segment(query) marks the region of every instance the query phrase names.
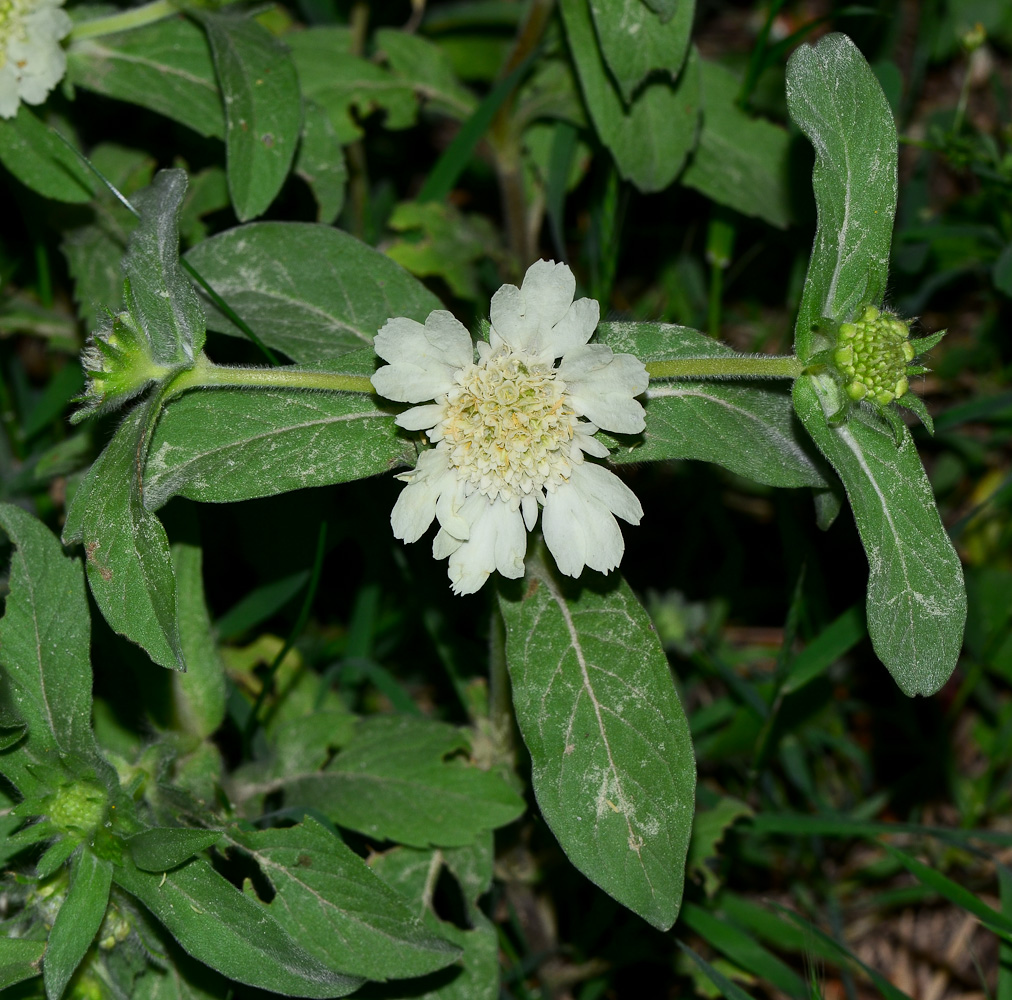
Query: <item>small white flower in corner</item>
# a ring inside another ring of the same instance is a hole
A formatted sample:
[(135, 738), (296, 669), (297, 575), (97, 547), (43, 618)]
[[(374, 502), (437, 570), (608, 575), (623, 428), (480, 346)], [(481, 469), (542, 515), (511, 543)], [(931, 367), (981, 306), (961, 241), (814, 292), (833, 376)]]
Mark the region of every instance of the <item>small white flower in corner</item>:
[(66, 70), (66, 57), (60, 42), (71, 30), (72, 22), (62, 7), (63, 0), (0, 0), (0, 119), (16, 117), (20, 101), (34, 105), (42, 104), (50, 92), (62, 78)]
[(455, 594), (477, 592), (494, 569), (509, 579), (523, 576), (528, 531), (534, 529), (540, 505), (544, 538), (561, 571), (576, 578), (586, 566), (606, 573), (619, 565), (625, 544), (615, 516), (637, 525), (643, 514), (637, 497), (617, 476), (584, 457), (607, 458), (609, 450), (593, 436), (600, 428), (624, 434), (644, 430), (644, 410), (634, 397), (646, 390), (649, 378), (643, 364), (631, 354), (614, 354), (608, 346), (588, 343), (599, 322), (599, 303), (586, 297), (574, 302), (575, 279), (568, 265), (541, 260), (529, 267), (521, 288), (504, 284), (491, 300), (489, 342), (473, 344), (467, 329), (445, 310), (432, 311), (424, 324), (402, 317), (389, 320), (375, 337), (376, 353), (389, 363), (374, 374), (373, 385), (383, 397), (418, 404), (397, 417), (397, 424), (409, 430), (424, 430), (435, 446), (421, 453), (415, 469), (397, 476), (407, 484), (391, 512), (394, 535), (408, 543), (419, 539), (435, 518), (440, 526), (432, 547), (435, 559), (449, 558), (449, 577)]

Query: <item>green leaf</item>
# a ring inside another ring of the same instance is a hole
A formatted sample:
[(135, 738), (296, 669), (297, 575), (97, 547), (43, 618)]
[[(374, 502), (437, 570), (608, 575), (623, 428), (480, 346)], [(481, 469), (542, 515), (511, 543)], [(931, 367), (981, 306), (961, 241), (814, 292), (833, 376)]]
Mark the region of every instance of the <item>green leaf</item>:
[(336, 220), (343, 206), (348, 177), (343, 150), (337, 134), (326, 113), (316, 102), (306, 99), (303, 105), (303, 120), (302, 133), (295, 164), (295, 173), (309, 185), (318, 206), (317, 221), (330, 225)]
[[(733, 382), (676, 380), (653, 380), (645, 395), (646, 431), (641, 437), (616, 439), (601, 435), (614, 449), (610, 461), (617, 463), (679, 459), (695, 459), (717, 463), (751, 480), (779, 487), (827, 486), (824, 465), (795, 416), (787, 386), (773, 381)], [(674, 325), (638, 323), (602, 323), (597, 338), (618, 353), (631, 353), (645, 363), (653, 360), (719, 356), (732, 353), (729, 348), (694, 330)]]
[(667, 660), (646, 614), (622, 578), (607, 581), (595, 574), (585, 574), (581, 583), (561, 585), (540, 556), (528, 557), (526, 576), (518, 594), (499, 597), (506, 626), (506, 649), (517, 721), (532, 759), (533, 787), (543, 815), (573, 864), (605, 891), (658, 928), (668, 929), (676, 919), (681, 901), (694, 804), (695, 766), (688, 726), (673, 685)]
[(133, 835), (125, 841), (133, 863), (143, 871), (160, 873), (170, 870), (187, 861), (197, 853), (216, 844), (222, 837), (221, 831), (178, 827), (174, 828), (152, 828)]
[(88, 848), (82, 848), (75, 858), (71, 868), (69, 888), (50, 932), (43, 967), (45, 989), (48, 1000), (59, 1000), (68, 982), (90, 946), (104, 918), (109, 898), (112, 876), (112, 865), (109, 861), (97, 858)]
[(187, 185), (186, 173), (181, 169), (159, 170), (150, 186), (135, 197), (134, 203), (140, 214), (139, 224), (131, 236), (123, 263), (126, 305), (137, 325), (149, 342), (154, 360), (165, 365), (189, 366), (204, 345), (206, 325), (203, 310), (191, 283), (184, 273), (179, 262), (178, 216)]
[(337, 836), (309, 817), (300, 826), (229, 834), (230, 841), (254, 858), (275, 892), (266, 909), (304, 948), (330, 967), (374, 980), (423, 975), (452, 963), (459, 958), (461, 950), (427, 931), (402, 898), (375, 875), (368, 865)]
[(695, 0), (680, 0), (672, 18), (662, 21), (640, 0), (589, 0), (597, 40), (605, 62), (626, 104), (631, 104), (640, 85), (647, 77), (668, 76), (672, 82), (678, 77), (688, 51), (695, 9)]
[(682, 941), (677, 939), (676, 943), (680, 949), (694, 961), (717, 990), (724, 1000), (752, 1000), (748, 993), (710, 964)]
[[(74, 282), (74, 297), (90, 332), (107, 322), (108, 311), (118, 309), (122, 302), (123, 288), (122, 262), (130, 235), (137, 225), (136, 218), (103, 186), (91, 203), (88, 221), (65, 231), (61, 246)], [(155, 162), (146, 152), (103, 143), (90, 151), (89, 160), (121, 192), (130, 197), (141, 188), (151, 183)]]
[(243, 895), (203, 860), (196, 859), (173, 871), (162, 875), (145, 873), (129, 864), (115, 868), (114, 879), (124, 889), (142, 902), (191, 956), (239, 982), (291, 996), (321, 998), (345, 996), (361, 985), (361, 979), (337, 973), (304, 950), (261, 905)]
[(8, 597), (0, 627), (0, 663), (12, 688), (13, 702), (21, 719), (28, 725), (28, 742), (39, 754), (54, 758), (63, 753), (89, 756), (96, 751), (91, 726), (90, 618), (80, 563), (65, 556), (57, 539), (44, 525), (19, 508), (4, 504), (0, 506), (0, 524), (15, 547), (11, 562)]
[(717, 859), (719, 845), (728, 830), (739, 819), (754, 813), (742, 800), (727, 796), (721, 798), (714, 807), (706, 809), (697, 808), (694, 819), (686, 866), (689, 874), (700, 879), (707, 895), (711, 896), (720, 886), (720, 880), (716, 872), (711, 869), (708, 863)]
[(818, 213), (818, 225), (795, 332), (795, 351), (806, 362), (817, 349), (814, 331), (822, 317), (840, 321), (850, 320), (863, 305), (880, 305), (885, 294), (897, 192), (897, 143), (895, 123), (882, 89), (863, 56), (846, 35), (830, 34), (813, 46), (801, 45), (788, 62), (786, 84), (789, 113), (816, 149), (813, 184)]
[(386, 254), (414, 275), (421, 277), (441, 276), (455, 297), (477, 302), (486, 296), (479, 275), (478, 262), (490, 255), (497, 245), (498, 235), (489, 221), (482, 216), (465, 214), (448, 202), (433, 201), (427, 202), (410, 201), (397, 204), (387, 222), (388, 227), (398, 233), (406, 233), (407, 237), (397, 239), (386, 247)]
[(180, 13), (154, 23), (115, 34), (82, 39), (72, 43), (67, 54), (67, 81), (72, 85), (89, 89), (113, 98), (143, 106), (175, 120), (206, 136), (225, 138), (225, 128), (221, 96), (217, 87), (210, 48), (204, 31)]
[(794, 382), (795, 407), (806, 429), (837, 471), (846, 489), (870, 567), (867, 597), (867, 625), (875, 651), (906, 695), (932, 694), (941, 688), (953, 671), (959, 654), (966, 615), (966, 598), (961, 564), (938, 514), (932, 492), (909, 431), (903, 426), (901, 446), (896, 446), (891, 428), (868, 407), (857, 408), (847, 424), (835, 428), (828, 426), (826, 413), (835, 411), (838, 388), (829, 376), (803, 377)]
[[(491, 833), (485, 833), (473, 844), (462, 848), (429, 850), (401, 847), (373, 856), (370, 865), (381, 878), (409, 900), (413, 910), (422, 914), (424, 925), (458, 945), (463, 950), (459, 968), (429, 977), (429, 981), (406, 983), (403, 992), (395, 993), (391, 988), (390, 1000), (495, 1000), (499, 997), (499, 951), (496, 927), (482, 911), (476, 900), (491, 887), (493, 854)], [(469, 930), (439, 920), (431, 907), (432, 888), (445, 866), (459, 885), (464, 900)]]
[(364, 132), (359, 122), (377, 110), (385, 111), (384, 127), (394, 130), (406, 128), (414, 124), (417, 116), (417, 100), (411, 84), (396, 77), (387, 70), (365, 59), (352, 54), (349, 29), (327, 26), (310, 28), (290, 35), (286, 39), (292, 50), (303, 94), (316, 102), (325, 109), (342, 144), (347, 144), (361, 137)]
[(21, 104), (14, 119), (0, 119), (0, 160), (10, 173), (32, 190), (46, 198), (69, 203), (87, 202), (92, 198), (96, 187), (94, 176), (75, 153), (25, 105)]
[(703, 113), (699, 142), (680, 182), (700, 191), (710, 199), (744, 214), (761, 218), (773, 225), (784, 228), (792, 221), (789, 161), (790, 140), (786, 130), (767, 121), (747, 115), (736, 104), (741, 85), (733, 73), (716, 63), (700, 59)]
[(177, 587), (177, 618), (181, 647), (188, 671), (174, 674), (172, 680), (176, 728), (201, 740), (209, 738), (223, 722), (226, 711), (226, 688), (224, 668), (215, 640), (205, 599), (202, 575), (202, 550), (198, 545), (179, 542), (171, 546), (172, 565)]
[(160, 400), (153, 396), (134, 409), (117, 430), (110, 444), (94, 463), (73, 498), (62, 537), (66, 545), (80, 541), (84, 547), (90, 588), (103, 614), (113, 629), (144, 648), (156, 663), (172, 669), (185, 669), (176, 619), (175, 585), (167, 537), (160, 521), (142, 504), (142, 484), (137, 466), (138, 452)]
[[(397, 433), (390, 410), (373, 395), (274, 390), (213, 389), (205, 392), (193, 392), (170, 402), (156, 427), (146, 466), (145, 503), (155, 510), (176, 494), (204, 502), (227, 502), (273, 495), (295, 489), (333, 484), (383, 473), (414, 462), (415, 449), (410, 440)], [(356, 353), (354, 362), (340, 365), (341, 372), (369, 374), (375, 369), (372, 350)]]
[[(284, 352), (296, 362), (313, 363), (337, 357), (359, 346), (370, 345), (376, 333), (389, 317), (404, 316), (423, 322), (430, 312), (443, 306), (423, 285), (386, 256), (338, 229), (315, 224), (262, 222), (250, 224), (221, 233), (187, 252), (186, 258), (268, 346)], [(208, 303), (208, 324), (213, 330), (238, 336), (242, 333)]]
[(645, 192), (658, 191), (668, 186), (679, 173), (688, 154), (695, 145), (699, 116), (699, 83), (698, 60), (691, 52), (675, 87), (666, 81), (648, 82), (627, 108), (613, 83), (599, 49), (587, 0), (562, 0), (561, 6), (571, 54), (576, 66), (587, 108), (601, 141), (610, 151), (621, 175)]
[(854, 605), (822, 630), (816, 638), (800, 653), (791, 662), (782, 690), (785, 695), (799, 690), (817, 677), (843, 656), (866, 635), (865, 618), (860, 606)]
[(47, 943), (43, 941), (4, 937), (0, 939), (0, 989), (3, 989), (39, 975), (42, 958)]
[(800, 1000), (806, 1000), (809, 994), (805, 984), (795, 972), (747, 933), (727, 920), (689, 901), (683, 908), (680, 921), (690, 930), (698, 934), (712, 946), (720, 951), (739, 967), (761, 977), (782, 993)]
[(233, 204), (240, 222), (262, 215), (277, 195), (291, 167), (301, 127), (301, 96), (294, 63), (287, 48), (256, 21), (246, 16), (206, 13), (199, 17), (207, 32), (225, 108), (228, 182)]
[(319, 809), (335, 823), (374, 838), (393, 840), (413, 846), (461, 846), (472, 842), (479, 833), (507, 824), (523, 813), (523, 801), (500, 774), (475, 768), (459, 755), (470, 751), (466, 733), (450, 725), (414, 717), (377, 716), (361, 720), (353, 740), (337, 755), (326, 770), (291, 777), (284, 786), (286, 805)]
[(377, 48), (385, 54), (396, 77), (408, 83), (432, 109), (462, 121), (467, 119), (475, 111), (478, 102), (472, 93), (460, 83), (455, 74), (449, 59), (441, 48), (426, 38), (402, 30), (380, 29), (375, 33), (374, 40)]
[(977, 894), (967, 889), (946, 876), (908, 854), (897, 849), (888, 844), (883, 844), (884, 849), (912, 873), (919, 881), (937, 892), (955, 906), (977, 917), (983, 924), (1004, 937), (1012, 944), (1012, 918), (984, 903)]
[(657, 14), (662, 22), (668, 21), (676, 12), (682, 0), (643, 0), (647, 7)]

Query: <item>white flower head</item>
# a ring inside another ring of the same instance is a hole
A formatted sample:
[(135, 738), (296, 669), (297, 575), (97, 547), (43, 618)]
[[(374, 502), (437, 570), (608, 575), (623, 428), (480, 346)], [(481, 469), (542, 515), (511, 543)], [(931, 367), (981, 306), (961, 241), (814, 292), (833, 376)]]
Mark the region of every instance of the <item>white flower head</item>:
[(0, 0), (0, 118), (13, 118), (17, 113), (20, 101), (34, 105), (42, 104), (50, 92), (62, 78), (66, 70), (66, 57), (60, 42), (71, 30), (72, 22), (62, 7), (63, 0)]
[(609, 449), (594, 437), (598, 429), (634, 434), (644, 429), (644, 410), (634, 397), (647, 389), (648, 375), (639, 359), (589, 341), (599, 322), (599, 303), (585, 297), (574, 302), (575, 278), (567, 265), (541, 260), (529, 267), (521, 287), (503, 285), (491, 300), (489, 341), (473, 344), (469, 332), (448, 311), (434, 310), (423, 324), (403, 317), (389, 320), (375, 337), (375, 352), (388, 363), (372, 376), (375, 390), (391, 399), (418, 404), (397, 417), (397, 424), (409, 430), (425, 430), (435, 447), (422, 452), (415, 468), (397, 477), (407, 483), (390, 515), (395, 537), (416, 542), (436, 518), (440, 527), (432, 545), (435, 559), (448, 558), (452, 590), (460, 595), (478, 591), (493, 570), (509, 578), (522, 577), (528, 530), (533, 530), (541, 506), (543, 536), (562, 573), (576, 577), (587, 566), (606, 573), (619, 565), (625, 544), (614, 515), (637, 525), (643, 513), (638, 499), (618, 477), (584, 457), (605, 458)]

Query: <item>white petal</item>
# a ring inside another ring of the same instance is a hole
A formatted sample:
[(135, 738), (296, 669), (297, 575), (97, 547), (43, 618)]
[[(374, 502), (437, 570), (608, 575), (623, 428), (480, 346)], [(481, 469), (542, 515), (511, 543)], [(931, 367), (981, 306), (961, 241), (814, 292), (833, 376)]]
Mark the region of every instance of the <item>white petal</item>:
[(596, 426), (578, 422), (574, 428), (574, 445), (584, 453), (599, 458), (607, 458), (610, 454), (608, 447), (601, 441), (592, 436), (597, 430)]
[(552, 359), (558, 358), (573, 350), (586, 344), (598, 326), (600, 318), (600, 306), (597, 301), (589, 298), (583, 298), (574, 302), (560, 321), (555, 325), (550, 334), (544, 335), (542, 341), (552, 352)]
[(547, 494), (542, 517), (542, 528), (545, 540), (561, 572), (569, 576), (576, 577), (580, 575), (587, 560), (585, 533), (581, 521), (586, 515), (585, 506), (578, 492), (567, 482)]
[(507, 344), (515, 351), (525, 350), (529, 342), (537, 334), (537, 327), (534, 321), (527, 318), (520, 289), (513, 285), (507, 284), (500, 287), (492, 298), (490, 306), (491, 328), (489, 334), (489, 342), (493, 350), (498, 350), (503, 344)]
[(496, 531), (495, 550), (496, 568), (502, 576), (513, 579), (521, 577), (524, 571), (524, 561), (527, 543), (527, 530), (519, 508), (511, 510), (505, 503), (493, 504)]
[(444, 418), (445, 410), (443, 404), (428, 404), (413, 407), (398, 415), (395, 419), (395, 423), (404, 429), (414, 431), (432, 428)]
[(424, 325), (402, 316), (389, 320), (375, 336), (374, 347), (378, 355), (391, 363), (375, 372), (371, 379), (378, 393), (392, 399), (416, 403), (434, 398), (449, 391), (459, 370), (472, 362), (473, 348), (468, 331), (450, 314), (442, 309), (430, 313)]
[(645, 424), (643, 407), (633, 397), (644, 391), (650, 381), (643, 363), (630, 354), (615, 355), (607, 345), (594, 344), (575, 349), (564, 356), (559, 366), (559, 377), (565, 382), (568, 401), (578, 413), (604, 429), (621, 433), (638, 433), (643, 431)]
[(575, 276), (567, 264), (540, 260), (528, 267), (520, 290), (528, 317), (534, 316), (539, 331), (545, 334), (563, 319), (571, 307), (576, 288)]
[(436, 517), (441, 528), (454, 537), (464, 541), (469, 537), (470, 524), (466, 517), (462, 515), (462, 509), (466, 499), (465, 490), (465, 483), (454, 470), (452, 484), (442, 491), (436, 502), (435, 509)]
[(437, 504), (442, 493), (455, 491), (459, 481), (455, 470), (449, 465), (446, 455), (439, 449), (428, 449), (420, 454), (415, 469), (405, 475), (408, 484), (400, 493), (391, 512), (391, 523), (395, 537), (407, 542), (416, 542), (428, 528), (436, 514)]
[(524, 522), (529, 532), (533, 531), (537, 520), (538, 512), (538, 507), (537, 494), (533, 492), (523, 496), (521, 502), (521, 510)]
[(634, 492), (616, 475), (599, 465), (588, 462), (574, 468), (571, 480), (581, 494), (605, 506), (612, 512), (631, 524), (639, 524), (643, 514), (642, 507)]
[(570, 479), (548, 494), (542, 519), (545, 540), (561, 571), (567, 575), (578, 577), (585, 565), (602, 572), (609, 572), (618, 566), (624, 551), (624, 538), (612, 512), (633, 523), (638, 523), (643, 513), (638, 500), (629, 488), (610, 472), (592, 463), (584, 463), (574, 467)]
[(462, 545), (466, 543), (463, 540), (456, 538), (443, 529), (439, 529), (433, 541), (432, 553), (435, 560), (440, 560), (446, 558), (458, 549)]
[(494, 529), (494, 518), (488, 515), (495, 504), (488, 501), (482, 494), (474, 493), (465, 504), (465, 515), (471, 523), (469, 539), (449, 555), (448, 573), (454, 593), (462, 595), (476, 592), (484, 584), (495, 567), (495, 551), (496, 533)]

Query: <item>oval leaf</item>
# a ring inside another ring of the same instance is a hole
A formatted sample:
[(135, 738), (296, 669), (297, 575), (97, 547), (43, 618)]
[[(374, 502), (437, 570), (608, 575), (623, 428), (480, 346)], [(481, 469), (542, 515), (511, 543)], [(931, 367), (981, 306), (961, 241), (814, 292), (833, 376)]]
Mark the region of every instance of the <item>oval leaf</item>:
[(585, 573), (582, 584), (560, 584), (540, 556), (527, 559), (527, 575), (517, 597), (501, 596), (500, 605), (506, 624), (506, 654), (512, 682), (516, 717), (532, 761), (534, 789), (541, 811), (572, 863), (597, 885), (655, 926), (665, 930), (675, 922), (681, 901), (694, 806), (695, 764), (687, 722), (672, 682), (669, 666), (651, 623), (624, 580)]
[(148, 874), (129, 864), (115, 868), (114, 877), (117, 884), (142, 902), (190, 955), (228, 977), (253, 986), (296, 997), (326, 998), (346, 995), (360, 986), (363, 980), (336, 972), (303, 950), (260, 904), (242, 894), (203, 860), (197, 859), (166, 875)]
[(806, 376), (795, 382), (794, 395), (796, 409), (806, 428), (842, 479), (870, 565), (867, 599), (867, 625), (875, 651), (906, 695), (931, 694), (938, 690), (952, 673), (959, 654), (966, 615), (966, 600), (961, 563), (940, 519), (933, 494), (909, 431), (904, 426), (901, 446), (897, 448), (892, 429), (871, 410), (857, 408), (847, 425), (829, 428), (823, 408), (835, 409), (835, 383)]
[(247, 17), (208, 13), (201, 17), (210, 42), (225, 109), (228, 184), (233, 204), (240, 222), (262, 215), (278, 193), (291, 167), (301, 127), (301, 96), (294, 63), (286, 47), (257, 22)]
[(881, 304), (886, 287), (897, 192), (897, 137), (892, 111), (871, 68), (851, 40), (842, 34), (831, 34), (814, 45), (797, 47), (788, 64), (786, 85), (789, 113), (816, 149), (813, 184), (818, 213), (818, 226), (796, 327), (795, 348), (798, 355), (806, 362), (816, 348), (814, 331), (822, 317), (847, 321), (865, 304)]
[[(794, 414), (788, 387), (773, 381), (731, 382), (653, 379), (645, 395), (646, 429), (641, 438), (614, 440), (611, 461), (617, 463), (678, 459), (694, 459), (713, 462), (754, 481), (780, 487), (827, 487), (823, 462)], [(673, 325), (640, 323), (601, 323), (597, 337), (617, 353), (631, 353), (645, 363), (653, 360), (717, 356), (733, 353), (731, 349), (692, 329)]]
[[(269, 347), (278, 349), (298, 363), (315, 363), (372, 343), (375, 334), (389, 318), (403, 316), (423, 321), (431, 311), (442, 307), (440, 301), (417, 280), (384, 255), (340, 230), (318, 224), (296, 223), (253, 223), (218, 235), (194, 247), (185, 257)], [(208, 303), (208, 322), (212, 330), (243, 337), (242, 332)]]
[(189, 859), (198, 852), (212, 846), (221, 839), (221, 831), (184, 828), (153, 828), (131, 836), (126, 842), (131, 857), (136, 867), (149, 872), (163, 872), (176, 867)]

